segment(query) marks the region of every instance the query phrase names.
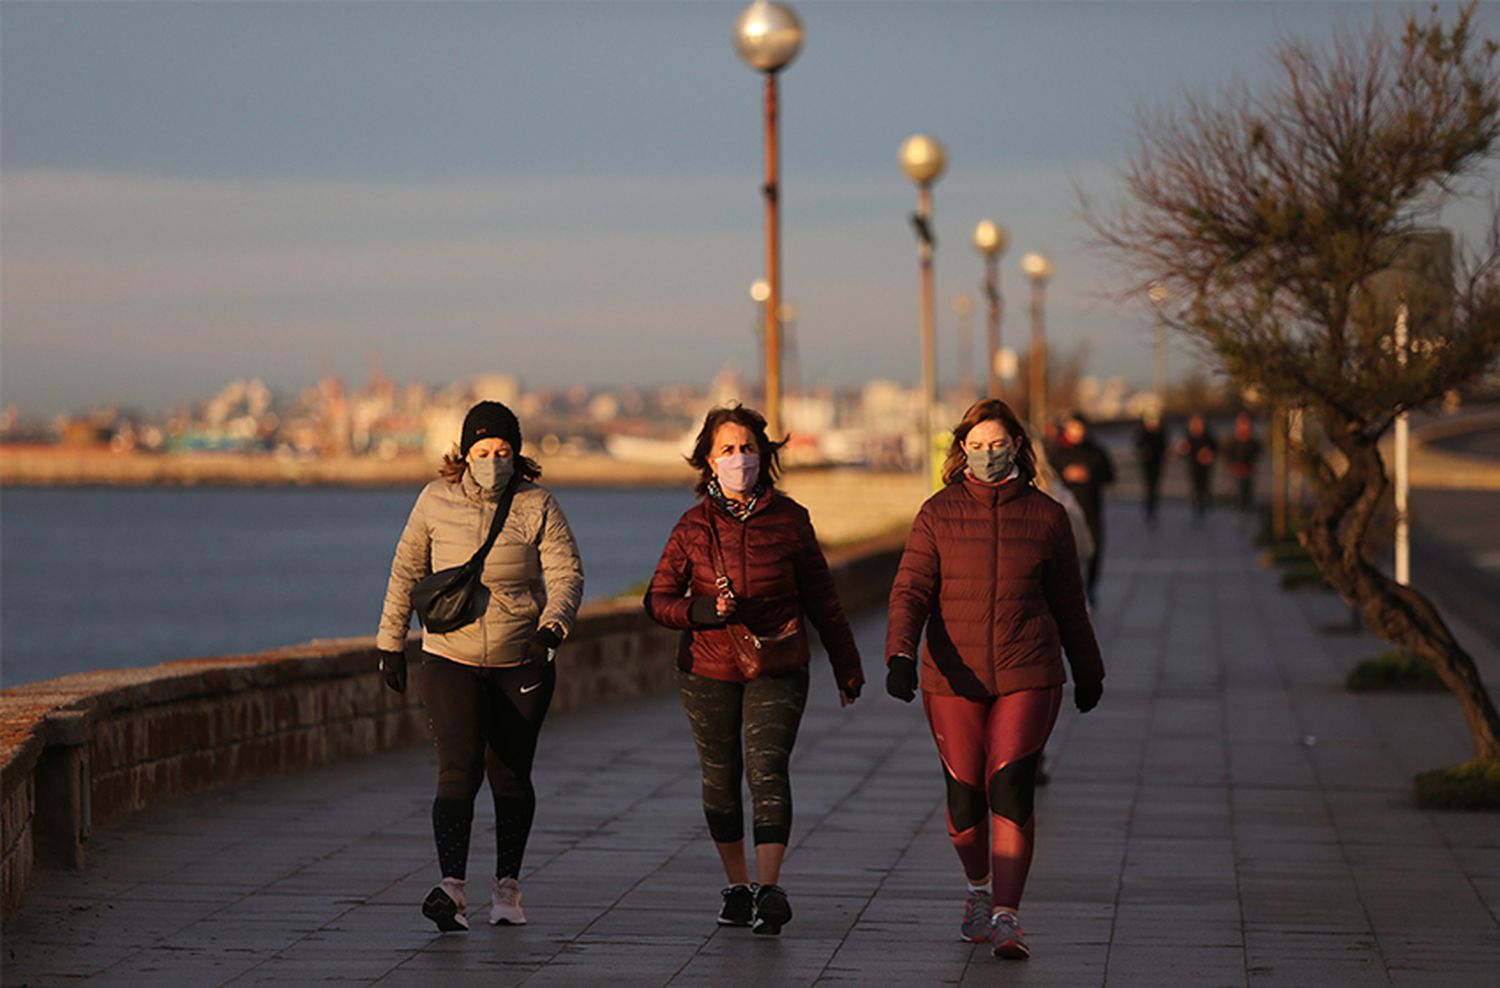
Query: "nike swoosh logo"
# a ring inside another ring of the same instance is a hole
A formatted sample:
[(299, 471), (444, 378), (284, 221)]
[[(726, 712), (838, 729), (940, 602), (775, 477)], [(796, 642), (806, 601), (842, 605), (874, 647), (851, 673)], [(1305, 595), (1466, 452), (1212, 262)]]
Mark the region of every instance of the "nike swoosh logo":
[(540, 681), (529, 686), (521, 687), (519, 692), (523, 694), (531, 692), (538, 688), (542, 685)]

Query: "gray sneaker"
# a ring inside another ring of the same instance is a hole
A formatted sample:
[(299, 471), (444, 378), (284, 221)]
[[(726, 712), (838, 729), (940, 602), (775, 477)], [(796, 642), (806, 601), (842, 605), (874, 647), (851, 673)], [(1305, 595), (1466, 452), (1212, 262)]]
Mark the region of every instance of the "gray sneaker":
[(491, 925), (525, 925), (527, 921), (522, 906), (522, 891), (515, 877), (496, 878), (492, 889), (491, 908), (489, 920)]
[(999, 912), (992, 918), (990, 924), (991, 940), (993, 944), (992, 952), (995, 957), (1016, 960), (1024, 960), (1029, 958), (1029, 949), (1026, 945), (1022, 931), (1015, 916), (1007, 912)]
[(990, 942), (990, 916), (992, 905), (991, 893), (987, 890), (970, 890), (966, 901), (961, 928), (961, 940), (973, 943)]

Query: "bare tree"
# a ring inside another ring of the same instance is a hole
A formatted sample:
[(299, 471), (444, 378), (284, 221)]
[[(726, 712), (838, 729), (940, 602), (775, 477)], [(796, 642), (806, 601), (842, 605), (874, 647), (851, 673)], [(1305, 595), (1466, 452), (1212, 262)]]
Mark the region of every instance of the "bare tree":
[[(1367, 538), (1388, 483), (1378, 443), (1401, 410), (1422, 408), (1487, 372), (1500, 354), (1500, 215), (1494, 200), (1472, 204), (1488, 213), (1492, 235), (1461, 272), (1408, 259), (1438, 210), (1492, 177), (1500, 128), (1500, 77), (1495, 72), (1496, 43), (1476, 37), (1473, 3), (1455, 17), (1411, 16), (1397, 35), (1382, 26), (1342, 30), (1326, 51), (1291, 41), (1277, 47), (1273, 80), (1259, 87), (1240, 84), (1212, 97), (1191, 96), (1174, 110), (1139, 116), (1136, 151), (1122, 173), (1123, 203), (1111, 213), (1085, 210), (1101, 245), (1130, 273), (1130, 292), (1145, 295), (1155, 281), (1167, 324), (1203, 346), (1215, 364), (1238, 384), (1302, 409), (1320, 435), (1298, 451), (1316, 489), (1316, 503), (1298, 536), (1326, 578), (1383, 637), (1430, 662), (1461, 703), (1477, 757), (1500, 758), (1500, 719), (1473, 663), (1430, 601), (1418, 590), (1396, 584), (1366, 557)], [(1398, 355), (1391, 341), (1397, 295), (1410, 304), (1417, 345)]]

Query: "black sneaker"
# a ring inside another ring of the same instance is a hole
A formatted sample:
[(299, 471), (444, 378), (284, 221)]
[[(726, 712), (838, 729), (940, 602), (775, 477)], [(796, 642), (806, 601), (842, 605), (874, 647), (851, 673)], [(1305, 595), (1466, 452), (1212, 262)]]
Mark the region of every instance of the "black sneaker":
[(760, 885), (755, 892), (755, 917), (752, 932), (763, 935), (779, 935), (783, 926), (792, 919), (792, 910), (784, 890), (776, 885)]
[(718, 924), (723, 926), (744, 927), (751, 925), (754, 915), (755, 900), (752, 887), (741, 884), (726, 886), (722, 891), (723, 903), (717, 919)]
[(469, 926), (464, 905), (452, 897), (440, 884), (431, 890), (422, 904), (422, 912), (425, 917), (435, 923), (440, 932), (450, 932), (469, 931)]

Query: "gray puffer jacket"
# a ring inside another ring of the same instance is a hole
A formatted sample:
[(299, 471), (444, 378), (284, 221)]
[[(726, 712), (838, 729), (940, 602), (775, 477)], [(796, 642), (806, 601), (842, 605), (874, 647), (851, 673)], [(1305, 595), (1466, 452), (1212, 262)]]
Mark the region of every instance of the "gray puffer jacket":
[[(487, 556), (481, 580), (490, 597), (481, 620), (446, 634), (423, 633), (423, 650), (470, 665), (505, 665), (520, 662), (539, 625), (556, 624), (565, 635), (571, 631), (582, 596), (584, 578), (576, 542), (559, 504), (547, 489), (523, 482), (516, 491), (508, 518)], [(377, 639), (377, 648), (394, 651), (404, 649), (411, 618), (410, 589), (431, 572), (464, 564), (484, 542), (499, 498), (482, 492), (467, 471), (458, 484), (440, 478), (426, 485), (416, 501), (395, 551)]]

